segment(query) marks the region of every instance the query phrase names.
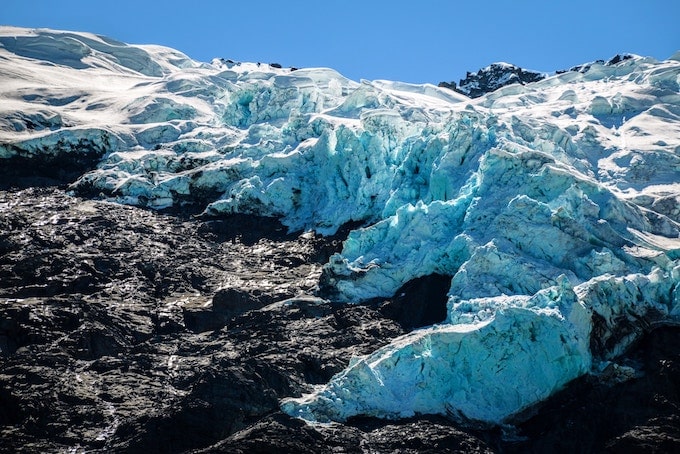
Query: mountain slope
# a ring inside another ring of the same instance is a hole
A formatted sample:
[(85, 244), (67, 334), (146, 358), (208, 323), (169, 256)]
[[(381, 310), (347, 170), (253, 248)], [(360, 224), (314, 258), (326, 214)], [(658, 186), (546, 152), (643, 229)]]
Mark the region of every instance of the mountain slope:
[(331, 69), (300, 69), (215, 60), (211, 64), (197, 63), (174, 50), (153, 46), (131, 46), (96, 36), (77, 33), (5, 28), (0, 30), (0, 157), (6, 182), (38, 177), (68, 180), (74, 194), (155, 209), (189, 210), (207, 217), (236, 213), (278, 218), (291, 231), (311, 230), (330, 235), (348, 223), (362, 223), (322, 268), (317, 294), (331, 301), (353, 303), (392, 296), (412, 280), (435, 274), (451, 277), (445, 322), (406, 334), (368, 356), (353, 359), (348, 367), (308, 396), (283, 401), (284, 411), (313, 421), (345, 420), (358, 414), (395, 418), (424, 413), (452, 414), (498, 424), (555, 393), (573, 379), (602, 369), (632, 344), (649, 324), (678, 322), (680, 304), (680, 59), (659, 62), (638, 56), (612, 64), (592, 64), (586, 72), (570, 71), (526, 85), (510, 85), (474, 99), (439, 87), (386, 81), (350, 81)]

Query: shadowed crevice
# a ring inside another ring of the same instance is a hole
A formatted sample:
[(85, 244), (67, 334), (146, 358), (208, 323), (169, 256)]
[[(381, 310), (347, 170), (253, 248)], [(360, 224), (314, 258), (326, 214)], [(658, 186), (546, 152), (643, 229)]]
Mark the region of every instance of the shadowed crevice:
[(396, 321), (407, 331), (443, 322), (447, 314), (447, 296), (451, 283), (451, 276), (432, 274), (411, 280), (402, 286), (391, 300), (383, 304), (380, 309), (382, 314)]

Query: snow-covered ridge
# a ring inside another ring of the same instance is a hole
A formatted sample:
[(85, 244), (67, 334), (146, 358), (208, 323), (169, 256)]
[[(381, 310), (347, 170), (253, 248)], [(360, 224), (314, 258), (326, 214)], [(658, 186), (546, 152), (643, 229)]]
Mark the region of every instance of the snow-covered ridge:
[(680, 61), (635, 57), (611, 64), (591, 63), (587, 71), (567, 71), (527, 85), (512, 84), (474, 100), (440, 87), (384, 81), (350, 81), (331, 69), (299, 69), (250, 64), (198, 63), (173, 50), (155, 46), (133, 46), (82, 33), (1, 28), (0, 35), (0, 157), (5, 163), (59, 161), (86, 152), (98, 165), (73, 182), (73, 190), (125, 203), (158, 208), (191, 204), (205, 209), (205, 215), (238, 212), (277, 217), (292, 230), (311, 229), (330, 234), (349, 221), (362, 221), (366, 227), (351, 232), (341, 253), (330, 258), (320, 284), (326, 297), (348, 302), (390, 296), (408, 280), (435, 273), (452, 276), (446, 322), (411, 333), (369, 356), (357, 359), (343, 372), (310, 395), (282, 403), (285, 411), (313, 420), (342, 420), (359, 413), (395, 418), (416, 413), (450, 413), (498, 423), (546, 397), (577, 376), (596, 371), (623, 351), (649, 323), (680, 318)]

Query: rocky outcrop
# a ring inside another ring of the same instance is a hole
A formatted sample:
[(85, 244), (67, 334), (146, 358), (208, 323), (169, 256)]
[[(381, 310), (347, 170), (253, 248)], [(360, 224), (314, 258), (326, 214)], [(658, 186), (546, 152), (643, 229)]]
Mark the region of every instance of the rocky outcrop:
[(454, 82), (440, 82), (439, 87), (448, 88), (463, 94), (472, 98), (477, 98), (511, 84), (518, 84), (523, 85), (545, 79), (547, 74), (521, 68), (512, 64), (504, 63), (494, 63), (476, 72), (467, 72), (465, 78), (460, 80), (458, 84)]
[[(74, 198), (50, 187), (0, 193), (0, 276), (0, 320), (0, 394), (2, 401), (0, 436), (6, 449), (29, 452), (75, 448), (83, 450), (177, 452), (211, 445), (278, 410), (278, 398), (304, 391), (340, 370), (353, 355), (364, 354), (403, 332), (397, 323), (381, 315), (377, 307), (362, 305), (336, 306), (308, 295), (318, 276), (324, 248), (333, 248), (338, 239), (281, 234), (276, 222), (259, 220), (260, 229), (237, 217), (206, 222)], [(229, 304), (230, 298), (244, 301), (244, 306)], [(245, 235), (231, 236), (230, 229)]]

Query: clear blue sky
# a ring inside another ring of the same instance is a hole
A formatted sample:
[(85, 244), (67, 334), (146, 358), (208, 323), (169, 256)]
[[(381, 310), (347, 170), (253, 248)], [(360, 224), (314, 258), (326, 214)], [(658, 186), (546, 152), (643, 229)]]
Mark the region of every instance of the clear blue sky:
[(276, 1), (272, 0), (174, 1), (111, 0), (107, 2), (79, 0), (3, 0), (0, 9), (0, 24), (37, 28), (41, 27), (92, 32), (135, 44), (161, 44), (175, 48), (200, 61), (221, 57), (241, 61), (277, 62), (287, 66), (307, 67), (322, 66), (332, 67), (352, 79), (389, 79), (410, 82), (433, 82), (459, 80), (467, 70), (474, 71), (495, 61), (505, 61), (529, 68), (548, 72), (600, 58), (606, 59), (619, 52), (630, 52), (665, 60), (680, 48), (680, 0), (575, 0), (569, 1), (547, 0), (421, 0), (417, 1), (357, 0)]

